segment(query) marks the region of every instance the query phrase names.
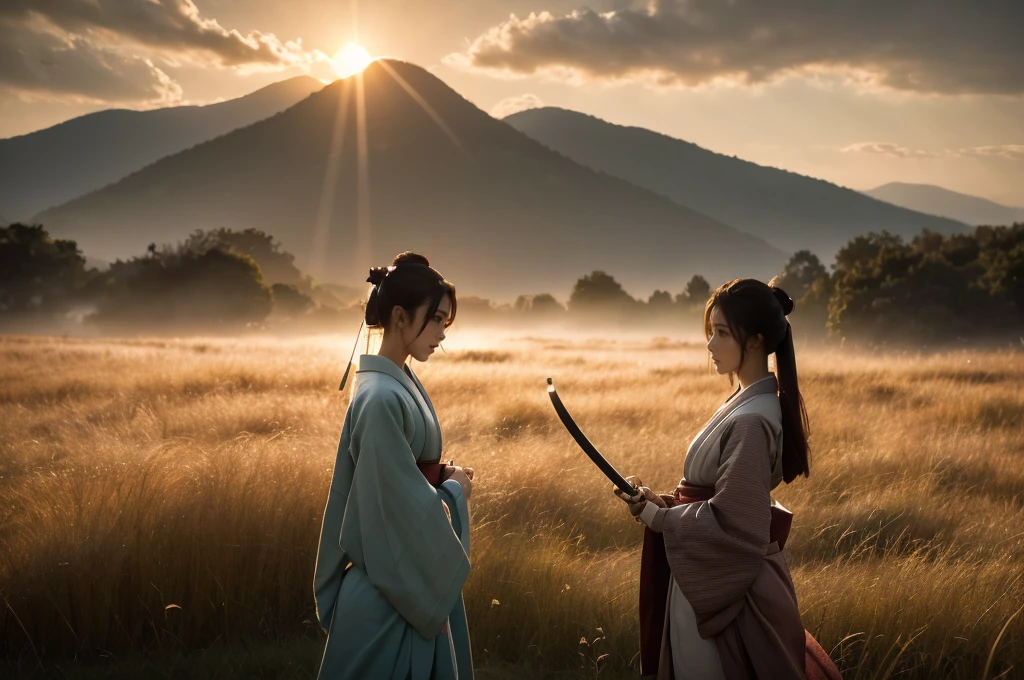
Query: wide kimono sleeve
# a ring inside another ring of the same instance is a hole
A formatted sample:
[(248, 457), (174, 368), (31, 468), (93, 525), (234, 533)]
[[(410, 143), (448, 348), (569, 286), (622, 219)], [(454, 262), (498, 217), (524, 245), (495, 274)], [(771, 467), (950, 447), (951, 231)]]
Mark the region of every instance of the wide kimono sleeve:
[(459, 597), (470, 567), (469, 558), (448, 520), (437, 492), (425, 479), (416, 466), (416, 459), (410, 447), (412, 414), (395, 392), (369, 391), (356, 397), (350, 449), (356, 465), (341, 531), (341, 547), (398, 612), (426, 639), (439, 635)]
[(344, 512), (350, 490), (353, 470), (349, 450), (349, 443), (351, 439), (351, 421), (347, 414), (339, 446), (330, 489), (323, 519), (314, 575), (314, 594), (317, 616), (321, 626), (326, 630), (330, 629), (339, 592), (346, 566), (350, 559), (340, 547), (341, 530)]
[(767, 420), (756, 414), (744, 414), (734, 418), (723, 438), (715, 495), (708, 501), (684, 505), (659, 511), (658, 524), (664, 535), (667, 557), (674, 578), (695, 612), (701, 637), (707, 638), (719, 633), (734, 619), (743, 606), (745, 597), (761, 570), (769, 542), (771, 517), (770, 506), (771, 473), (770, 446), (773, 435)]

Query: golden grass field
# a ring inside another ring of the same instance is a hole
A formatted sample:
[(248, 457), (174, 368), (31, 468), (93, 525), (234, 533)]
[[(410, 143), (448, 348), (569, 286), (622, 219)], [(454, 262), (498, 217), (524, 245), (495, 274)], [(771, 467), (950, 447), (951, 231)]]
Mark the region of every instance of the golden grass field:
[[(318, 535), (347, 398), (336, 387), (351, 339), (112, 340), (0, 337), (0, 623), (4, 652), (0, 675), (74, 677), (315, 677), (323, 636), (315, 624), (311, 586)], [(1013, 351), (869, 354), (798, 348), (798, 362), (812, 426), (812, 475), (776, 492), (797, 517), (788, 552), (805, 622), (848, 678), (1024, 678), (1024, 354)], [(553, 375), (566, 404), (591, 438), (621, 470), (662, 491), (675, 487), (689, 440), (731, 390), (727, 379), (710, 374), (702, 344), (667, 341), (459, 337), (456, 328), (447, 353), (416, 367), (440, 414), (448, 456), (478, 471), (473, 504), (473, 568), (465, 592), (479, 678), (638, 677), (636, 607), (641, 530), (558, 423), (547, 400), (545, 378)]]

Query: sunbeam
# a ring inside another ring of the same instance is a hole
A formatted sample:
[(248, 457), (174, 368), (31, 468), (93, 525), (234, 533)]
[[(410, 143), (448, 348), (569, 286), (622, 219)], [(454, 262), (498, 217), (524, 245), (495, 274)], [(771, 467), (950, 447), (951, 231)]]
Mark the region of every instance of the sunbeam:
[(471, 153), (463, 145), (454, 132), (444, 121), (428, 102), (384, 60), (380, 58), (377, 62), (413, 99), (428, 115), (450, 139), (457, 148), (469, 159), (475, 161)]
[(334, 126), (331, 141), (328, 149), (321, 195), (314, 228), (310, 262), (311, 274), (322, 281), (326, 270), (326, 260), (330, 236), (330, 230), (336, 197), (338, 176), (341, 162), (349, 102), (350, 82), (345, 82), (340, 85)]
[(357, 149), (358, 157), (357, 190), (357, 220), (355, 256), (355, 267), (369, 267), (372, 254), (372, 237), (370, 204), (371, 192), (369, 170), (369, 158), (367, 134), (364, 72), (355, 75), (356, 94)]

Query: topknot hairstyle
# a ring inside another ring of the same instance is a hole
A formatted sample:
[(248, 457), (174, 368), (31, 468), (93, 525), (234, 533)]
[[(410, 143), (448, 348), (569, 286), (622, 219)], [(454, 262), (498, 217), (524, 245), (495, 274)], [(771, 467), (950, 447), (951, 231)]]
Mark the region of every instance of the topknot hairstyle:
[(425, 303), (429, 303), (420, 332), (424, 329), (446, 295), (451, 299), (451, 312), (445, 326), (449, 326), (455, 321), (457, 302), (455, 286), (429, 265), (429, 260), (425, 256), (411, 252), (403, 252), (396, 256), (390, 266), (370, 268), (367, 282), (374, 284), (365, 305), (365, 324), (371, 328), (386, 328), (390, 325), (394, 307), (400, 307), (415, 318), (416, 310)]

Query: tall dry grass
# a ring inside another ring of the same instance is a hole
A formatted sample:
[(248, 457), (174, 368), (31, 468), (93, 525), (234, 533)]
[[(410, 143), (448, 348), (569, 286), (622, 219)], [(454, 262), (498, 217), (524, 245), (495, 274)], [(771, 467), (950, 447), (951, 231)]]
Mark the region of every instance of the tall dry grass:
[[(304, 639), (303, 673), (314, 672), (316, 639), (311, 584), (318, 532), (346, 403), (335, 386), (345, 348), (326, 341), (96, 341), (9, 337), (0, 339), (0, 630), (8, 666), (22, 669), (133, 653), (164, 654), (220, 647), (258, 651)], [(863, 355), (797, 350), (812, 426), (812, 476), (778, 490), (777, 497), (797, 514), (788, 550), (805, 624), (832, 653), (848, 678), (1012, 678), (1024, 665), (1024, 586), (1024, 357), (1015, 352)], [(731, 390), (726, 380), (709, 374), (702, 347), (683, 343), (511, 339), (439, 355), (418, 370), (440, 413), (448, 456), (479, 471), (473, 510), (473, 569), (465, 590), (477, 664), (494, 677), (567, 671), (580, 676), (636, 676), (639, 528), (557, 423), (547, 401), (544, 379), (553, 374), (570, 410), (620, 469), (664, 490), (676, 485), (689, 439)]]

